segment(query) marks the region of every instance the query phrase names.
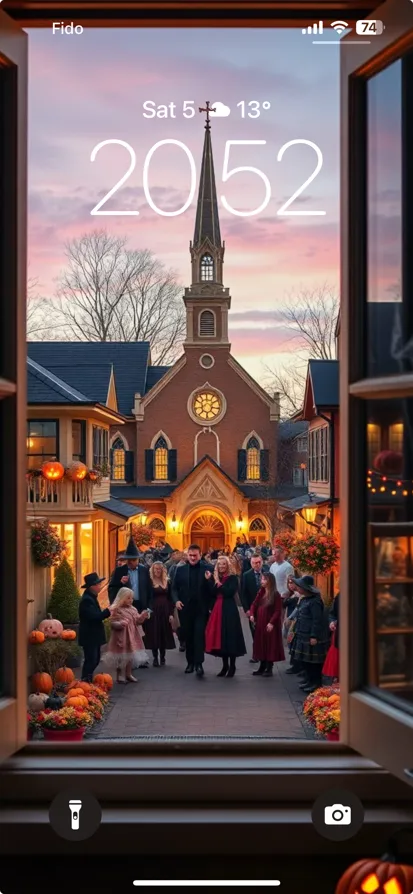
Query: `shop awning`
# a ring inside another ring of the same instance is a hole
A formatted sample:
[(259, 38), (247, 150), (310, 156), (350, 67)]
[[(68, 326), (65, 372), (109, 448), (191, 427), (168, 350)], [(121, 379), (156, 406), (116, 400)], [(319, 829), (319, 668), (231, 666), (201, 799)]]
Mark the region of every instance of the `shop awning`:
[(144, 512), (144, 508), (113, 498), (108, 499), (110, 500), (94, 503), (94, 508), (102, 512), (103, 516), (112, 523), (118, 523), (120, 526), (132, 521)]

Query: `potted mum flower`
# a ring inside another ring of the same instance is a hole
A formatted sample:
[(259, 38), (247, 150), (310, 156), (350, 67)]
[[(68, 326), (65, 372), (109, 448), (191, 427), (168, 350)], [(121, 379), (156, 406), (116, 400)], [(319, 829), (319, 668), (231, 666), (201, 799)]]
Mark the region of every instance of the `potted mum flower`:
[(28, 711), (27, 714), (27, 740), (29, 741), (33, 739), (35, 732), (39, 730), (39, 724), (37, 715), (32, 712)]
[(38, 717), (39, 724), (42, 730), (45, 740), (50, 741), (61, 741), (65, 742), (82, 740), (87, 727), (93, 723), (93, 718), (90, 712), (85, 709), (70, 707), (65, 707), (56, 711), (46, 711), (41, 713)]
[(317, 718), (316, 723), (316, 730), (328, 740), (333, 741), (339, 741), (339, 731), (341, 714), (340, 707), (322, 710)]
[(331, 686), (329, 687), (322, 687), (309, 695), (306, 699), (303, 706), (303, 712), (307, 721), (316, 727), (317, 719), (325, 710), (329, 711), (340, 706), (340, 691), (338, 686)]

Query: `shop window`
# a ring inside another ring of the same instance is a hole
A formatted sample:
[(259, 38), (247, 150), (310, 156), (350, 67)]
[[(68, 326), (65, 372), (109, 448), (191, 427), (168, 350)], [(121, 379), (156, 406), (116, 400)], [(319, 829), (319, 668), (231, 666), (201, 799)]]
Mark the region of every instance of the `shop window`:
[[(65, 556), (69, 563), (73, 571), (76, 579), (76, 559), (75, 536), (75, 524), (52, 524), (51, 527), (55, 529), (61, 539), (66, 542)], [(51, 573), (52, 582), (53, 582), (56, 570), (56, 566), (52, 566)]]
[(403, 451), (403, 436), (404, 428), (403, 423), (400, 422), (389, 425), (389, 442), (388, 446), (390, 451), (394, 451), (401, 454)]
[(381, 426), (374, 423), (368, 423), (367, 428), (367, 444), (368, 464), (369, 468), (373, 466), (375, 458), (379, 453), (381, 448)]
[(81, 574), (81, 578), (83, 579), (85, 575), (90, 573), (94, 570), (93, 567), (93, 527), (91, 522), (80, 524), (79, 529), (80, 552)]
[(29, 469), (39, 468), (45, 460), (49, 460), (58, 459), (58, 420), (28, 420), (27, 425), (27, 439), (26, 443), (27, 451), (27, 464)]

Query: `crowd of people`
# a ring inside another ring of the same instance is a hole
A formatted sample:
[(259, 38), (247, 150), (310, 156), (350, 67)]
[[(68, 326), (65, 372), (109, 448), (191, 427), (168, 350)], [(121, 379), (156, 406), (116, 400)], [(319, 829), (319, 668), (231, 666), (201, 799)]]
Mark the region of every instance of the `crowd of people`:
[[(137, 682), (132, 669), (149, 665), (151, 652), (153, 668), (165, 666), (167, 651), (177, 648), (186, 655), (185, 673), (203, 677), (205, 653), (221, 658), (222, 666), (216, 676), (230, 678), (235, 676), (237, 658), (247, 654), (242, 621), (243, 614), (248, 618), (252, 639), (251, 664), (256, 665), (252, 675), (265, 678), (272, 677), (274, 663), (284, 662), (287, 649), (291, 663), (285, 673), (300, 677), (300, 687), (306, 695), (321, 686), (323, 673), (334, 679), (338, 677), (338, 595), (335, 600), (332, 611), (328, 612), (311, 575), (297, 576), (282, 547), (271, 548), (270, 542), (257, 548), (240, 537), (232, 551), (229, 546), (222, 550), (203, 554), (198, 544), (192, 544), (183, 552), (173, 550), (161, 540), (154, 549), (141, 554), (131, 536), (125, 551), (118, 555), (116, 567), (107, 583), (95, 572), (86, 576), (79, 612), (80, 623), (79, 641), (85, 653), (81, 679), (90, 680), (101, 659), (101, 647), (106, 641), (104, 619), (110, 619), (110, 638), (103, 658), (104, 664), (114, 672), (119, 683)], [(98, 599), (108, 590), (109, 607), (102, 609)]]

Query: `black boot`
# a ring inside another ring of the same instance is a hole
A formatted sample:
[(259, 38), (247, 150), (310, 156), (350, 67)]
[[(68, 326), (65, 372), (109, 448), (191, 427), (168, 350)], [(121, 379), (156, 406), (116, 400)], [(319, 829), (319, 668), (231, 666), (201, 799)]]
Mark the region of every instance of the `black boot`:
[(165, 666), (166, 661), (165, 658), (165, 652), (164, 650), (160, 650), (160, 664), (161, 666)]
[(217, 674), (217, 677), (226, 677), (228, 673), (229, 667), (228, 663), (228, 659), (227, 657), (223, 657), (222, 662), (222, 667), (221, 671)]
[(253, 673), (254, 676), (260, 675), (262, 676), (263, 675), (265, 670), (266, 664), (263, 660), (262, 662), (261, 660), (259, 668), (255, 671)]
[(186, 668), (185, 671), (186, 674), (189, 674), (194, 672), (194, 665), (190, 663), (188, 663)]
[(234, 676), (236, 672), (236, 659), (232, 657), (231, 656), (230, 663), (230, 668), (227, 675), (229, 677), (234, 677)]
[(152, 650), (153, 658), (153, 666), (155, 667), (159, 667), (158, 650)]
[(202, 678), (204, 675), (204, 670), (202, 664), (200, 664), (196, 666), (195, 671), (198, 678)]
[(266, 666), (263, 675), (263, 677), (272, 677), (273, 675), (273, 663), (271, 662), (266, 662)]

